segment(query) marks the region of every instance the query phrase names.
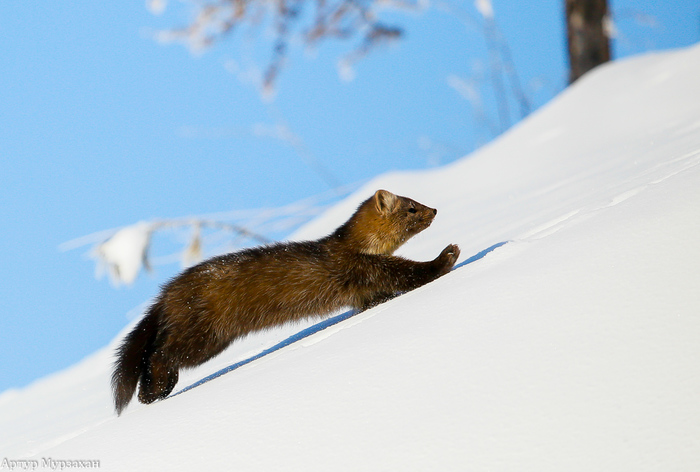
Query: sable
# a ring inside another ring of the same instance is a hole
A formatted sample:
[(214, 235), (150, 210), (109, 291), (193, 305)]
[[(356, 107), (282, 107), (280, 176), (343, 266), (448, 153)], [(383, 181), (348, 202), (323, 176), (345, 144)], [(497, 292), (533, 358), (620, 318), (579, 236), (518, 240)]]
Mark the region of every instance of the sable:
[(145, 316), (126, 337), (118, 349), (112, 381), (116, 412), (120, 414), (130, 401), (137, 387), (139, 402), (149, 403), (167, 396), (177, 383), (179, 369), (197, 366), (217, 355), (235, 340), (252, 332), (303, 318), (326, 315), (333, 311), (347, 306), (363, 310), (432, 281), (450, 271), (460, 255), (457, 245), (449, 245), (432, 261), (418, 262), (392, 255), (398, 247), (431, 224), (438, 211), (407, 198), (380, 189), (362, 204), (347, 222), (330, 235), (316, 241), (280, 243), (245, 250), (209, 259), (184, 271), (165, 285)]

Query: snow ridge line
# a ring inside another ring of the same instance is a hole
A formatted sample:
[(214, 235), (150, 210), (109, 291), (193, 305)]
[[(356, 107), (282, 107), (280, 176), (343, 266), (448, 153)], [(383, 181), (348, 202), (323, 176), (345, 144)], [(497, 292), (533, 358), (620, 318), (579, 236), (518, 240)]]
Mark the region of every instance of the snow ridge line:
[[(657, 165), (650, 169), (625, 181), (620, 186), (620, 192), (609, 199), (604, 203), (594, 206), (573, 210), (536, 227), (526, 232), (515, 240), (541, 239), (557, 232), (566, 226), (592, 216), (598, 212), (615, 206), (641, 193), (658, 184), (694, 168), (700, 165), (700, 150), (695, 150), (679, 157)], [(658, 174), (660, 169), (666, 170), (661, 177), (656, 177), (652, 180), (647, 181), (646, 177)], [(645, 180), (643, 184), (636, 184), (636, 181)]]
[[(168, 396), (166, 399), (179, 395), (217, 378), (261, 358), (292, 344), (302, 340), (314, 334), (350, 318), (359, 313), (354, 310), (350, 310), (343, 313), (333, 316), (300, 331), (272, 346), (250, 357), (230, 365), (215, 372), (195, 382)], [(507, 243), (509, 241), (502, 241), (491, 246), (481, 251), (453, 267), (452, 271), (481, 259), (491, 252)]]

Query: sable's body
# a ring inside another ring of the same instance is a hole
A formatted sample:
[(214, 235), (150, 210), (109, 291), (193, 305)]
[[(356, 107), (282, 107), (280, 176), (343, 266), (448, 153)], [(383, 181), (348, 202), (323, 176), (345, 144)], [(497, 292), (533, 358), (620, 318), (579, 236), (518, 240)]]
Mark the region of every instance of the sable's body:
[(459, 253), (457, 246), (450, 245), (433, 261), (417, 262), (390, 255), (405, 241), (430, 225), (437, 211), (411, 200), (381, 190), (361, 205), (352, 218), (332, 234), (317, 241), (284, 243), (244, 250), (210, 259), (186, 270), (166, 285), (148, 313), (126, 338), (119, 349), (112, 379), (116, 409), (119, 414), (126, 406), (140, 382), (139, 400), (148, 403), (167, 396), (177, 383), (179, 368), (196, 366), (217, 355), (236, 339), (252, 332), (298, 319), (323, 315), (345, 306), (364, 309), (429, 282), (448, 272), (457, 260)]

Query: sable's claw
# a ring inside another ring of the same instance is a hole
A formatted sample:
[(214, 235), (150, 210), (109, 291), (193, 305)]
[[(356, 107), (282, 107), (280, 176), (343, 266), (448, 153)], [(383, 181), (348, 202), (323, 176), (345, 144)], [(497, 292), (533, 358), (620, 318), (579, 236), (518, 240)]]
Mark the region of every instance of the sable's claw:
[(441, 256), (446, 257), (453, 257), (455, 262), (456, 261), (460, 254), (460, 250), (458, 246), (454, 244), (449, 244), (443, 251), (441, 255)]

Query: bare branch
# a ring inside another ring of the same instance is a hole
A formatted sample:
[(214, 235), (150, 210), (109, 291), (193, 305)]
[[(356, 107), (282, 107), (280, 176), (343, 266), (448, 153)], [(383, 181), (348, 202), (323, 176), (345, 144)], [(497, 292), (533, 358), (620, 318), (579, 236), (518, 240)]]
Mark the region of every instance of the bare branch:
[[(288, 55), (291, 38), (297, 34), (307, 46), (314, 46), (327, 39), (340, 39), (345, 40), (361, 35), (360, 43), (348, 57), (354, 62), (387, 40), (399, 39), (402, 35), (400, 27), (384, 24), (377, 20), (375, 10), (379, 8), (388, 8), (401, 10), (418, 9), (420, 4), (408, 0), (205, 0), (192, 2), (195, 8), (195, 14), (188, 25), (159, 32), (156, 37), (161, 42), (182, 42), (194, 51), (202, 51), (228, 36), (240, 25), (247, 24), (253, 26), (268, 20), (273, 29), (272, 52), (270, 61), (264, 72), (261, 86), (264, 93), (271, 94)], [(150, 9), (161, 12), (165, 5), (158, 1), (156, 6)], [(306, 6), (315, 7), (313, 12), (304, 12)]]

